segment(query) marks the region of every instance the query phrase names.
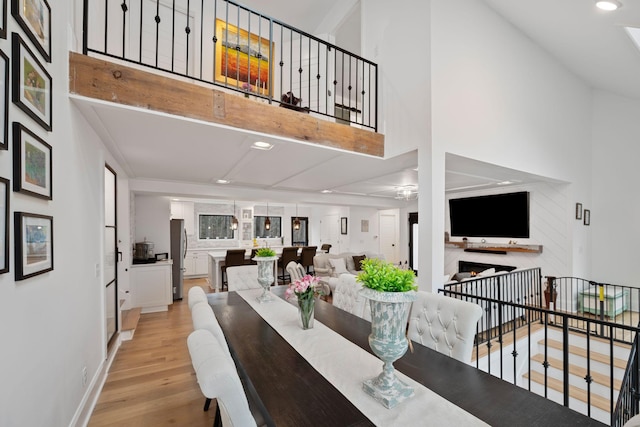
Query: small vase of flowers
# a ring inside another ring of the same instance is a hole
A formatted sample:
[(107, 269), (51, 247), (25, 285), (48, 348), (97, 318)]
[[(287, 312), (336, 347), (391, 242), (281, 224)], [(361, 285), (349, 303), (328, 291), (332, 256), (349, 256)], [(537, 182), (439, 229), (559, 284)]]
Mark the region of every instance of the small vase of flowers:
[(306, 275), (301, 279), (297, 280), (290, 284), (285, 293), (285, 298), (289, 299), (294, 295), (297, 297), (299, 313), (300, 325), (303, 330), (311, 329), (313, 326), (314, 318), (315, 298), (323, 293), (318, 286), (319, 278), (310, 275)]

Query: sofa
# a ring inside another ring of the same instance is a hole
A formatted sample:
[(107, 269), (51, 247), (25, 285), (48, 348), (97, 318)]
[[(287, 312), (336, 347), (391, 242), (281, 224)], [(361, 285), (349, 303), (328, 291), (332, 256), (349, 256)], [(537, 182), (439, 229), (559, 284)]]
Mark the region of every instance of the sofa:
[(372, 258), (385, 259), (382, 254), (365, 251), (363, 252), (346, 252), (337, 254), (325, 253), (317, 254), (313, 260), (315, 275), (319, 277), (321, 283), (328, 285), (333, 294), (338, 283), (338, 278), (343, 274), (357, 275), (360, 269), (356, 267), (356, 260), (360, 260), (366, 258)]

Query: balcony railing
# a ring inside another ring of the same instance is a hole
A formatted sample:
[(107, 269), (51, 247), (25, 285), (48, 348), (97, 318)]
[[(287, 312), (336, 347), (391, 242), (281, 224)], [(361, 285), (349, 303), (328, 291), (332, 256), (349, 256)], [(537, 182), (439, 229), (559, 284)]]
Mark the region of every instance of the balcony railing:
[[(640, 370), (638, 332), (638, 289), (621, 286), (607, 285), (576, 278), (547, 278), (549, 285), (542, 300), (539, 269), (532, 269), (495, 276), (491, 276), (446, 286), (441, 292), (449, 296), (479, 304), (486, 311), (478, 325), (473, 364), (480, 369), (611, 425), (620, 426), (639, 412)], [(619, 359), (626, 360), (626, 369)], [(545, 308), (548, 299), (551, 309)]]
[(248, 97), (342, 123), (378, 131), (377, 109), (378, 77), (376, 64), (317, 37), (231, 1), (223, 0), (122, 0), (114, 1), (84, 0), (84, 20), (83, 53), (102, 55), (240, 92)]

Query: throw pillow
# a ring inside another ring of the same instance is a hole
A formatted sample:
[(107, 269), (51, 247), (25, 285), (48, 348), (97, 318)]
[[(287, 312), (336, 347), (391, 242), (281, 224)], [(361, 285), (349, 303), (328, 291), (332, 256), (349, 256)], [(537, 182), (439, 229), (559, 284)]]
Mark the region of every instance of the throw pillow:
[(361, 271), (361, 262), (367, 257), (364, 255), (360, 255), (356, 256), (353, 256), (354, 266), (355, 271)]
[(346, 267), (344, 258), (338, 258), (334, 259), (329, 259), (329, 261), (333, 268), (332, 276), (335, 277), (339, 277), (339, 275), (344, 273), (348, 273)]
[(484, 276), (488, 276), (493, 275), (496, 273), (495, 268), (489, 268), (477, 274), (477, 276), (481, 276), (480, 277)]

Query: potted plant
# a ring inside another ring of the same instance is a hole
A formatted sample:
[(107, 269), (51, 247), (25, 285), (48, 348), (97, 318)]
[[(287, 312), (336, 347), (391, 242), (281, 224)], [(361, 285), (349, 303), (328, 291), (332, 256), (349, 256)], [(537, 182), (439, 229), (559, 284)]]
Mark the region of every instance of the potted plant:
[(322, 295), (322, 292), (318, 285), (320, 278), (306, 274), (302, 279), (298, 279), (291, 283), (285, 293), (285, 298), (289, 299), (295, 294), (297, 298), (299, 313), (300, 325), (304, 331), (313, 327), (314, 317), (315, 297)]
[(357, 281), (363, 284), (363, 288), (360, 292), (362, 296), (370, 300), (371, 314), (372, 318), (371, 325), (372, 330), (368, 340), (372, 350), (384, 363), (383, 372), (376, 377), (365, 381), (363, 385), (364, 390), (387, 408), (392, 408), (414, 395), (413, 389), (399, 380), (394, 373), (393, 362), (405, 354), (408, 346), (406, 335), (406, 326), (410, 303), (417, 298), (416, 292), (415, 277), (413, 270), (406, 270), (400, 269), (392, 264), (375, 258), (367, 258), (360, 263), (362, 271), (357, 277)]
[(258, 281), (263, 288), (263, 294), (256, 299), (261, 303), (268, 302), (272, 300), (269, 290), (271, 285), (274, 281), (274, 263), (278, 258), (274, 250), (267, 247), (257, 249), (254, 259), (252, 260), (256, 261), (258, 268)]

